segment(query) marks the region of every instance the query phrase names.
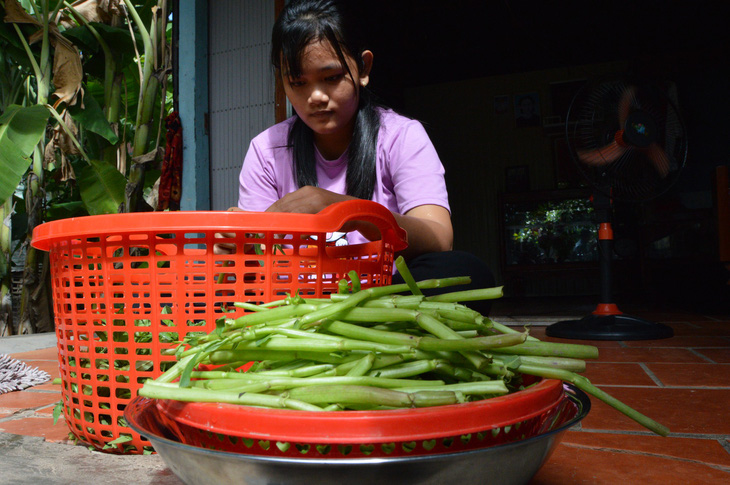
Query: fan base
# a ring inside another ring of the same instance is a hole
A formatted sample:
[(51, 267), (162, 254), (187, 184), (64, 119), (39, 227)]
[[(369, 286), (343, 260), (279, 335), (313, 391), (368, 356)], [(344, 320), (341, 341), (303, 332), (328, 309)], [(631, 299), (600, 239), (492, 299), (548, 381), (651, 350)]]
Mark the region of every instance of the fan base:
[(674, 335), (672, 328), (663, 324), (653, 322), (625, 314), (607, 315), (600, 315), (590, 314), (579, 320), (570, 320), (557, 322), (546, 328), (546, 336), (571, 339), (616, 341), (625, 340), (650, 340), (670, 338)]

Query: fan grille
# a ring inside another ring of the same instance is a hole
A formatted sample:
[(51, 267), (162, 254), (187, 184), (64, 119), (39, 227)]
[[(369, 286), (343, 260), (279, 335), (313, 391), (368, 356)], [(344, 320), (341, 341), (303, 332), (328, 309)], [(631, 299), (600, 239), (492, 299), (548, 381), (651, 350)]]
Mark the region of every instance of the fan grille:
[(583, 176), (596, 188), (616, 199), (635, 201), (646, 200), (659, 196), (672, 186), (685, 163), (687, 148), (684, 126), (678, 111), (667, 93), (656, 85), (621, 79), (612, 79), (586, 84), (575, 96), (568, 113), (566, 132), (571, 154)]

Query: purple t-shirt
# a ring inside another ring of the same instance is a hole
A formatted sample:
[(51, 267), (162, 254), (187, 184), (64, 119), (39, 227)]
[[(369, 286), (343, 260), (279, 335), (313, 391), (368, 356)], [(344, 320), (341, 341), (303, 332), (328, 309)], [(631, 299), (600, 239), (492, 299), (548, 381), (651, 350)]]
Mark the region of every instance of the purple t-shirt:
[[(427, 204), (438, 205), (450, 210), (444, 176), (444, 168), (424, 128), (419, 122), (400, 115), (390, 110), (381, 110), (381, 125), (378, 138), (376, 167), (377, 175), (372, 200), (379, 203), (395, 213), (404, 214), (415, 207)], [(240, 174), (239, 197), (238, 207), (247, 211), (264, 211), (281, 197), (298, 189), (293, 170), (292, 152), (286, 146), (290, 128), (295, 118), (291, 118), (267, 129), (252, 140)], [(327, 160), (315, 149), (317, 164), (316, 169), (319, 187), (340, 194), (346, 194), (347, 151), (337, 160)], [(350, 233), (348, 238), (350, 245), (365, 241), (358, 233)]]

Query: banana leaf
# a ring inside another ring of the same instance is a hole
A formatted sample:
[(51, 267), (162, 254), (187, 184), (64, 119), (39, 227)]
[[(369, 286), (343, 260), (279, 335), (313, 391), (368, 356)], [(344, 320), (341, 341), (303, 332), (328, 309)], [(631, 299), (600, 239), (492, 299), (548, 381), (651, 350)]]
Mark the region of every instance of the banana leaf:
[(11, 104), (0, 118), (0, 200), (5, 201), (12, 195), (22, 179), (31, 162), (29, 156), (43, 135), (50, 115), (45, 106), (37, 105), (26, 107)]
[(103, 161), (91, 160), (91, 164), (85, 166), (77, 175), (77, 179), (82, 199), (90, 216), (91, 215), (117, 213), (120, 205), (124, 202), (127, 179), (115, 167)]
[(82, 109), (79, 103), (69, 108), (69, 111), (73, 119), (83, 128), (102, 136), (111, 144), (116, 144), (119, 140), (117, 135), (112, 129), (95, 97), (91, 95), (88, 92), (84, 97), (84, 108)]

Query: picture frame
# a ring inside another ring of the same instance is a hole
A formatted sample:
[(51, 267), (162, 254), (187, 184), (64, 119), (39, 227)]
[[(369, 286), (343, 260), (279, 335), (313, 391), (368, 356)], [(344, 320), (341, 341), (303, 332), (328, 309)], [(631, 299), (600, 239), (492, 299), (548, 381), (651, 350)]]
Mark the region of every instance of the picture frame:
[(540, 100), (538, 92), (530, 92), (532, 93), (515, 94), (514, 99), (515, 127), (521, 127), (540, 126), (541, 122), (540, 109)]
[(530, 187), (529, 174), (529, 167), (526, 165), (521, 165), (517, 166), (510, 166), (505, 168), (505, 192), (522, 192), (529, 191)]
[(494, 114), (498, 116), (502, 116), (510, 112), (511, 102), (510, 95), (495, 95), (494, 98)]

